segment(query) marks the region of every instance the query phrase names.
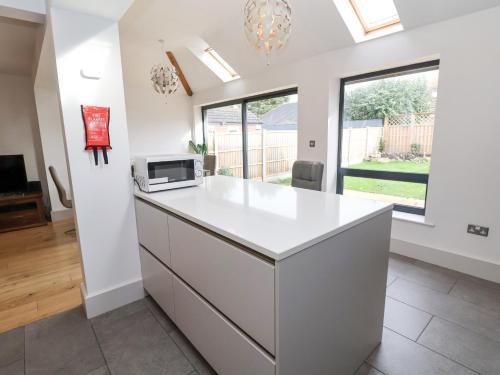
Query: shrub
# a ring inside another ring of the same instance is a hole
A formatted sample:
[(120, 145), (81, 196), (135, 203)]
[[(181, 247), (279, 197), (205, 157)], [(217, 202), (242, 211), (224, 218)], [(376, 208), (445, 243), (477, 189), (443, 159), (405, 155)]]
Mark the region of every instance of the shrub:
[(411, 144), (411, 153), (415, 155), (421, 154), (420, 153), (421, 149), (421, 145), (416, 143), (412, 143), (414, 144)]
[(379, 153), (383, 154), (385, 151), (386, 145), (384, 140), (382, 138), (379, 142), (379, 145), (378, 149)]
[(230, 168), (228, 167), (223, 166), (219, 168), (217, 172), (218, 175), (227, 176), (233, 176), (233, 174)]

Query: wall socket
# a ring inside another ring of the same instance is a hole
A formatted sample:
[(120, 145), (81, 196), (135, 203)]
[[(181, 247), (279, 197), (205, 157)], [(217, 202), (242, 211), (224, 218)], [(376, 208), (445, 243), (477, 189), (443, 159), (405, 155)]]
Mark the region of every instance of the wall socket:
[(315, 140), (310, 140), (309, 142), (309, 146), (310, 148), (314, 148), (315, 146)]
[(468, 224), (467, 231), (470, 234), (477, 235), (485, 237), (488, 237), (489, 231), (489, 227), (486, 227), (472, 224)]

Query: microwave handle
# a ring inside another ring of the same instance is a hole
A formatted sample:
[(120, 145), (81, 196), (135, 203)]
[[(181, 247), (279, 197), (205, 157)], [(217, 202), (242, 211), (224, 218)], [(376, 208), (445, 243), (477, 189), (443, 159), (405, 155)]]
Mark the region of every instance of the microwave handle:
[(149, 182), (150, 185), (154, 185), (158, 184), (167, 183), (169, 182), (169, 178), (167, 177), (163, 177), (165, 178), (160, 178), (150, 179)]

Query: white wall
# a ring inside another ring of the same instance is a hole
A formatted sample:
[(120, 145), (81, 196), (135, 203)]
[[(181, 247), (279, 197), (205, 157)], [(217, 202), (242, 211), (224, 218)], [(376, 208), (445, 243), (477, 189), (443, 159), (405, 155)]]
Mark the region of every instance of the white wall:
[(132, 87), (127, 85), (127, 76), (125, 75), (124, 80), (130, 147), (132, 155), (145, 154), (188, 153), (188, 143), (191, 138), (192, 118), (192, 102), (188, 96), (179, 92), (166, 98), (154, 92), (153, 87)]
[(35, 181), (40, 180), (39, 163), (37, 159), (35, 146), (37, 131), (37, 125), (36, 112), (31, 79), (29, 76), (20, 76), (0, 74), (0, 154), (4, 155), (13, 154), (23, 154), (25, 160), (27, 175), (29, 181)]
[(191, 131), (193, 123), (192, 101), (191, 97), (187, 96), (181, 84), (174, 95), (166, 97), (156, 93), (153, 89), (150, 79), (150, 71), (153, 66), (159, 63), (167, 63), (167, 59), (160, 44), (155, 40), (148, 44), (135, 42), (127, 33), (120, 32), (126, 104), (131, 155), (147, 154), (184, 153), (188, 151), (188, 143), (191, 138)]
[[(285, 66), (274, 66), (253, 77), (249, 77), (194, 95), (194, 106), (235, 98), (297, 84), (299, 88), (299, 134), (298, 157), (302, 159), (320, 160), (326, 163), (326, 186), (328, 191), (334, 191), (336, 171), (339, 88), (340, 78), (440, 57), (441, 62), (436, 124), (426, 220), (435, 226), (428, 226), (395, 220), (393, 226), (393, 251), (403, 252), (412, 256), (500, 282), (500, 213), (498, 158), (500, 131), (500, 113), (497, 108), (500, 100), (500, 45), (497, 40), (500, 33), (500, 7), (464, 17), (400, 33), (322, 55)], [(467, 222), (491, 226), (490, 238), (475, 237), (466, 233)], [(315, 139), (317, 146), (313, 149), (308, 147), (309, 139)]]
[[(91, 317), (133, 301), (143, 296), (133, 198), (133, 185), (130, 176), (130, 154), (125, 105), (118, 25), (112, 20), (52, 7), (49, 11), (55, 50), (61, 110), (77, 228), (82, 257), (85, 285), (82, 289), (87, 315)], [(81, 104), (111, 107), (110, 138), (113, 149), (108, 153), (110, 164), (104, 165), (101, 156), (99, 166), (94, 166), (92, 154), (84, 150), (85, 137), (80, 108)], [(82, 78), (80, 71), (88, 59), (96, 59), (91, 53), (96, 43), (100, 46), (108, 46), (109, 55), (104, 61), (102, 79), (94, 80)]]
[(43, 40), (34, 87), (35, 96), (43, 155), (44, 167), (48, 177), (48, 188), (51, 205), (51, 216), (53, 221), (68, 218), (72, 216), (72, 210), (66, 208), (61, 204), (56, 187), (48, 171), (49, 166), (54, 166), (57, 173), (70, 198), (71, 198), (67, 164), (59, 102), (55, 55), (52, 38), (52, 34), (50, 24)]

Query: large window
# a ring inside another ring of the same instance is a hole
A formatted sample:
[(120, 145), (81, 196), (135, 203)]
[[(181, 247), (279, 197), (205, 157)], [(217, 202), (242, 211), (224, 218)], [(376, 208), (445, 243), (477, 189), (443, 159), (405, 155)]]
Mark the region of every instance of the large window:
[(293, 163), (297, 156), (297, 134), (298, 124), (297, 120), (298, 94), (297, 89), (293, 89), (202, 107), (205, 143), (208, 147), (208, 153), (216, 156), (216, 175), (226, 175), (264, 181), (286, 185), (291, 184), (291, 171)]
[(341, 194), (363, 197), (395, 203), (395, 210), (424, 215), (425, 211), (427, 189), (432, 153), (432, 147), (439, 72), (439, 61), (430, 62), (342, 79), (341, 84), (338, 181), (337, 192)]

